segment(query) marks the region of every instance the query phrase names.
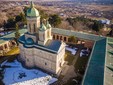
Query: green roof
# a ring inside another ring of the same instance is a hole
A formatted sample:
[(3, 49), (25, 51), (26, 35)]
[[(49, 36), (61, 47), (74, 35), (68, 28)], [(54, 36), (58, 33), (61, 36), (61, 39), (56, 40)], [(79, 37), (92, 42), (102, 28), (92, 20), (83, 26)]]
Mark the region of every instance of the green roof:
[(100, 40), (105, 38), (105, 37), (97, 35), (85, 33), (78, 32), (70, 30), (66, 30), (58, 28), (53, 28), (52, 31), (54, 33), (63, 35), (68, 36), (73, 36), (83, 39), (91, 40), (96, 41)]
[(31, 6), (27, 11), (27, 17), (38, 17), (39, 15), (39, 11), (35, 8), (33, 3), (31, 1)]
[(92, 53), (89, 60), (85, 74), (83, 80), (82, 85), (105, 85), (103, 84), (104, 82), (104, 67), (105, 61), (106, 47), (106, 38), (95, 42), (95, 44), (93, 48)]
[[(25, 39), (25, 35), (22, 36), (19, 38), (19, 42), (22, 43), (24, 47), (26, 47), (26, 48), (37, 48), (42, 50), (44, 50), (49, 52), (56, 53), (59, 51), (61, 44), (62, 44), (61, 41), (58, 41), (58, 40), (48, 40), (45, 45), (40, 45), (38, 43), (33, 43), (33, 41), (30, 39), (26, 41), (26, 39)], [(32, 44), (33, 43), (33, 44)]]
[(45, 31), (47, 29), (45, 25), (42, 23), (40, 29), (38, 30), (42, 31)]
[(113, 83), (113, 38), (107, 38), (107, 44), (106, 49), (107, 47), (106, 52), (106, 58), (105, 67), (104, 78), (105, 82), (104, 80), (104, 85), (112, 85)]
[[(1, 37), (0, 38), (0, 44), (1, 44), (5, 42), (14, 38), (15, 36), (15, 32), (14, 31), (10, 33)], [(22, 35), (26, 32), (27, 32), (27, 29), (22, 29), (18, 31), (20, 32), (19, 33)]]

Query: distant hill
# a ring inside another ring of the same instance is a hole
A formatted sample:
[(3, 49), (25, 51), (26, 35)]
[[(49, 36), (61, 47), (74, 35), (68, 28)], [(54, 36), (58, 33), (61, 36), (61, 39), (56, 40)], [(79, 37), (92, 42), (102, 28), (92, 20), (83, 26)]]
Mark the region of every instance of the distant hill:
[[(98, 3), (111, 4), (113, 4), (113, 0), (39, 0), (39, 1), (70, 1), (78, 2), (89, 3), (94, 3), (92, 2)], [(36, 0), (33, 1), (38, 1)]]

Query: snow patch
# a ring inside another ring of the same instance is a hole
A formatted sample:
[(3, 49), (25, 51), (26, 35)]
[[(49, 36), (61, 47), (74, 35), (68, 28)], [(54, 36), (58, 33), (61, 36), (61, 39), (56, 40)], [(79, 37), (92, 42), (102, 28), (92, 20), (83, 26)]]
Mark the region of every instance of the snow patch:
[(37, 69), (30, 69), (30, 70), (23, 67), (22, 67), (21, 63), (16, 60), (15, 61), (10, 63), (6, 61), (1, 64), (1, 66), (8, 66), (10, 67), (6, 67), (4, 70), (4, 77), (3, 81), (5, 84), (6, 85), (48, 85), (58, 80), (57, 78), (54, 78), (46, 73), (43, 72)]
[(77, 48), (70, 48), (66, 46), (66, 50), (71, 52), (72, 55), (75, 55), (77, 52)]

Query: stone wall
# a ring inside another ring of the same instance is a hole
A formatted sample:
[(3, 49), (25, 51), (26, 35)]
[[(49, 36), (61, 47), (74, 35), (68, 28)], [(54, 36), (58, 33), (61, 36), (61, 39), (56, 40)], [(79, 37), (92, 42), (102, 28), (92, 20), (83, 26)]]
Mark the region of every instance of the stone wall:
[(60, 69), (64, 62), (64, 57), (65, 51), (64, 44), (62, 45), (60, 49), (58, 54), (56, 54), (45, 51), (35, 48), (24, 48), (22, 44), (19, 44), (20, 52), (20, 56), (21, 54), (20, 59), (20, 60), (26, 64), (24, 65), (31, 68), (32, 67), (38, 67), (52, 73), (57, 74), (57, 73)]

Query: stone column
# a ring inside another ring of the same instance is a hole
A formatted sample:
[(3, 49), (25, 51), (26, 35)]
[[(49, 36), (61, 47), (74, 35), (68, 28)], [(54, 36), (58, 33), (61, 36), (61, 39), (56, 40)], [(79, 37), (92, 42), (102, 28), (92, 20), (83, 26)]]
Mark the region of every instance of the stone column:
[(68, 37), (66, 37), (66, 42), (68, 42)]

